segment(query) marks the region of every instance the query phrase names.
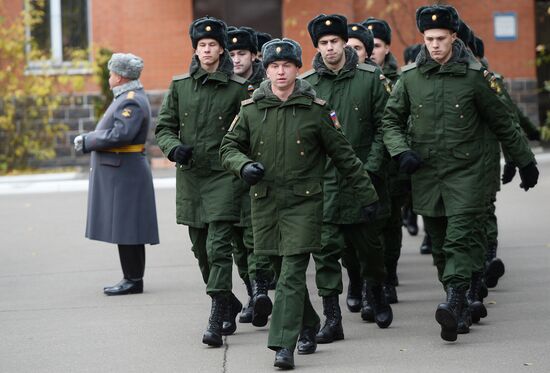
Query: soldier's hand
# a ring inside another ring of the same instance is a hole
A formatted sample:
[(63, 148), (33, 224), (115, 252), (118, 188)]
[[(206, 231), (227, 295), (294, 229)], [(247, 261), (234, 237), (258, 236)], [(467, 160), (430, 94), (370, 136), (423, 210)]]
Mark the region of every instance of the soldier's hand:
[(366, 223), (370, 223), (375, 220), (378, 211), (380, 206), (378, 201), (375, 202), (369, 205), (365, 206), (361, 208), (361, 214), (364, 219)]
[(534, 162), (531, 162), (526, 166), (520, 169), (519, 168), (519, 173), (521, 180), (520, 187), (526, 191), (532, 188), (536, 185), (538, 181), (539, 172)]
[(261, 163), (257, 162), (252, 162), (247, 164), (242, 168), (240, 173), (242, 178), (247, 184), (252, 185), (256, 184), (263, 178), (265, 171), (264, 167)]
[(412, 150), (408, 150), (397, 155), (399, 162), (400, 166), (400, 170), (410, 175), (414, 173), (421, 167), (422, 163), (422, 159), (419, 154)]
[(83, 150), (84, 140), (84, 139), (83, 135), (79, 135), (75, 137), (73, 141), (74, 145), (74, 148), (76, 152), (79, 152)]
[(183, 144), (178, 146), (177, 146), (174, 152), (174, 160), (180, 164), (187, 165), (192, 156), (193, 152), (193, 146)]
[(503, 169), (502, 177), (501, 179), (503, 184), (506, 184), (512, 181), (516, 173), (516, 167), (514, 163), (512, 162), (506, 162)]

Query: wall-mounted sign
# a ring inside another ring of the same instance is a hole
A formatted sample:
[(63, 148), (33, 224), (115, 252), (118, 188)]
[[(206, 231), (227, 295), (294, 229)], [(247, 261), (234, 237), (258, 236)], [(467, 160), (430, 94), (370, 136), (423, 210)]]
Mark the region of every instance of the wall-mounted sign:
[(503, 41), (516, 40), (517, 38), (517, 13), (513, 12), (495, 12), (494, 15), (494, 31), (495, 39)]

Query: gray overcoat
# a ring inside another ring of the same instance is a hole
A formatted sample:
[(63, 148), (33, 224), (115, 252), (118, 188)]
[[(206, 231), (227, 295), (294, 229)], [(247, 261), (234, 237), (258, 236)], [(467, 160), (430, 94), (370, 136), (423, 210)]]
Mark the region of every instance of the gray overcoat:
[(90, 239), (119, 244), (158, 244), (159, 240), (154, 191), (151, 172), (143, 146), (146, 140), (151, 117), (150, 105), (144, 91), (138, 81), (132, 81), (116, 88), (115, 98), (94, 130), (84, 136), (84, 153), (91, 152), (86, 237)]

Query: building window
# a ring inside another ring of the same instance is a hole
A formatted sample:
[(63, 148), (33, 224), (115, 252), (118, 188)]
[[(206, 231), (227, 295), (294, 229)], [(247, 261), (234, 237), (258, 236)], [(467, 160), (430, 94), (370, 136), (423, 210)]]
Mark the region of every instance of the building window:
[(88, 0), (27, 0), (26, 4), (27, 10), (34, 14), (30, 23), (27, 27), (27, 40), (28, 72), (38, 72), (43, 73), (45, 68), (48, 73), (89, 73), (90, 52), (89, 33), (89, 7)]
[(226, 22), (228, 26), (246, 26), (251, 27), (258, 31), (270, 33), (275, 38), (281, 37), (282, 33), (282, 0), (265, 0), (254, 2), (247, 0), (194, 0), (193, 4), (194, 17), (199, 18), (207, 15), (218, 18)]

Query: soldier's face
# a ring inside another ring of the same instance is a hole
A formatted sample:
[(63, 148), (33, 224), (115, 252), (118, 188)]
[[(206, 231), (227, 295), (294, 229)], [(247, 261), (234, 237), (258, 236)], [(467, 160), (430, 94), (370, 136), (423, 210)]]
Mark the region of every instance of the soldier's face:
[(363, 43), (359, 39), (355, 38), (349, 38), (347, 44), (347, 45), (352, 47), (356, 52), (359, 58), (359, 62), (364, 62), (368, 56), (367, 57), (367, 52)]
[(445, 63), (449, 60), (452, 55), (452, 47), (453, 43), (456, 39), (456, 33), (452, 33), (450, 30), (444, 29), (432, 29), (424, 31), (424, 41), (432, 59), (441, 64)]
[(337, 65), (341, 62), (344, 57), (344, 50), (346, 43), (341, 37), (333, 35), (325, 35), (319, 39), (317, 49), (320, 53), (325, 64), (330, 65)]
[(198, 41), (197, 48), (195, 52), (202, 66), (209, 66), (214, 65), (218, 63), (221, 55), (223, 54), (224, 50), (218, 42), (214, 39), (205, 38)]
[(378, 38), (374, 38), (374, 46), (373, 51), (371, 55), (371, 60), (372, 60), (381, 67), (383, 67), (386, 55), (390, 52), (390, 48), (388, 44), (387, 44), (382, 40)]
[(111, 71), (110, 72), (109, 78), (108, 83), (109, 81), (109, 86), (111, 89), (120, 85), (123, 84), (124, 78), (116, 73)]
[(299, 69), (293, 62), (282, 60), (278, 61), (275, 61), (269, 64), (266, 71), (267, 77), (271, 81), (272, 87), (283, 91), (293, 86), (297, 77), (299, 72)]
[(247, 50), (234, 50), (229, 52), (233, 62), (234, 68), (234, 73), (240, 76), (245, 77), (249, 77), (249, 75), (252, 71), (252, 65), (256, 55), (251, 52)]

